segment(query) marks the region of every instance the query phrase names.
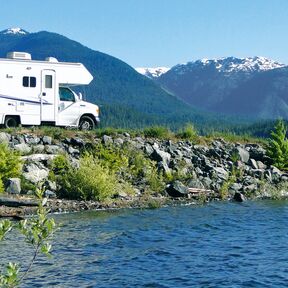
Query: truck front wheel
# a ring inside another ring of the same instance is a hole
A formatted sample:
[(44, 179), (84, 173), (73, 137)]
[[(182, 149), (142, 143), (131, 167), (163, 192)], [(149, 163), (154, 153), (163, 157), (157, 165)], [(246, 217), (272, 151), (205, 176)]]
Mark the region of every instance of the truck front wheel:
[(13, 128), (18, 127), (19, 123), (19, 119), (18, 121), (17, 116), (16, 117), (14, 116), (7, 116), (5, 117), (4, 126), (6, 128)]
[(89, 116), (82, 116), (79, 122), (79, 130), (85, 130), (85, 131), (89, 130), (93, 130), (95, 127), (95, 123), (93, 119)]

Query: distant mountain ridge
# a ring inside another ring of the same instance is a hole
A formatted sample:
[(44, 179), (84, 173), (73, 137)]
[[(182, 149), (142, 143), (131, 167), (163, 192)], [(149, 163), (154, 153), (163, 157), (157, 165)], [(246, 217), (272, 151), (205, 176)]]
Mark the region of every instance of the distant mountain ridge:
[(215, 113), (222, 113), (228, 115), (236, 115), (258, 119), (274, 119), (280, 117), (288, 119), (288, 84), (287, 86), (288, 70), (287, 65), (262, 57), (254, 56), (256, 57), (239, 58), (231, 57), (216, 59), (204, 59), (176, 65), (166, 72), (157, 77), (151, 77), (162, 87), (187, 103), (199, 109), (203, 109)]
[(20, 28), (10, 28), (0, 32), (0, 57), (5, 59), (7, 52), (13, 51), (29, 52), (34, 60), (42, 60), (49, 56), (56, 57), (59, 61), (76, 62), (84, 63), (95, 79), (89, 85), (81, 88), (81, 92), (85, 95), (87, 100), (95, 103), (100, 104), (101, 117), (102, 123), (107, 126), (128, 127), (142, 127), (148, 125), (158, 124), (171, 126), (176, 125), (182, 125), (186, 122), (192, 122), (196, 123), (205, 122), (208, 117), (192, 108), (181, 100), (165, 91), (156, 83), (150, 79), (139, 74), (130, 66), (126, 63), (114, 57), (104, 53), (90, 49), (75, 41), (61, 35), (54, 33), (43, 31), (35, 33), (29, 33), (25, 30)]
[(136, 71), (141, 74), (148, 77), (154, 79), (152, 78), (157, 78), (164, 74), (170, 70), (170, 68), (166, 67), (160, 67), (150, 68), (138, 67), (140, 68), (135, 68)]

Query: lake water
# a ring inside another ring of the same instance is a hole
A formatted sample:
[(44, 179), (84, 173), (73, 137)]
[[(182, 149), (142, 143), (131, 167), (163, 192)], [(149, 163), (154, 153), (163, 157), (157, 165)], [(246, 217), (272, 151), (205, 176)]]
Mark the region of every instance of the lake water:
[[(268, 201), (232, 203), (213, 203), (203, 206), (168, 207), (152, 210), (129, 210), (91, 212), (60, 215), (55, 216), (57, 222), (62, 223), (62, 227), (55, 236), (53, 258), (48, 261), (41, 257), (34, 266), (32, 272), (23, 287), (160, 287), (288, 287), (288, 202)], [(25, 263), (30, 256), (24, 244), (14, 237), (10, 241), (0, 244), (1, 261), (6, 261), (9, 253), (10, 259)], [(17, 256), (11, 259), (13, 251), (17, 252)]]

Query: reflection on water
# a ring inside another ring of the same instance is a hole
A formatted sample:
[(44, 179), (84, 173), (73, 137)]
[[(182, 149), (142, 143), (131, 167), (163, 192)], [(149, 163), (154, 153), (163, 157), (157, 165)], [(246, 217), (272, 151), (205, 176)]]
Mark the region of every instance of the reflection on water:
[[(230, 203), (214, 203), (204, 206), (171, 207), (152, 210), (128, 210), (91, 212), (60, 215), (55, 215), (56, 221), (62, 224), (61, 230), (55, 235), (53, 258), (48, 260), (41, 257), (37, 262), (24, 287), (164, 287), (287, 287), (288, 273), (288, 202), (263, 201), (261, 202), (247, 202), (242, 204)], [(26, 264), (32, 252), (14, 235), (0, 246), (1, 262), (11, 260)]]

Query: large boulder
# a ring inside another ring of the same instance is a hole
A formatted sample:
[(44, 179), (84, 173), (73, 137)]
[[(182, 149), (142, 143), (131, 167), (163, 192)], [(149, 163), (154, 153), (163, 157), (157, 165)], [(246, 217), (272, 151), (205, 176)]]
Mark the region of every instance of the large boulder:
[(49, 172), (49, 171), (43, 164), (39, 163), (35, 163), (31, 162), (33, 163), (28, 163), (24, 165), (24, 168), (23, 177), (27, 180), (34, 184), (40, 183), (41, 182), (48, 178)]
[(187, 197), (188, 195), (188, 188), (179, 181), (177, 179), (176, 181), (169, 185), (166, 189), (167, 192), (169, 196), (174, 197)]

